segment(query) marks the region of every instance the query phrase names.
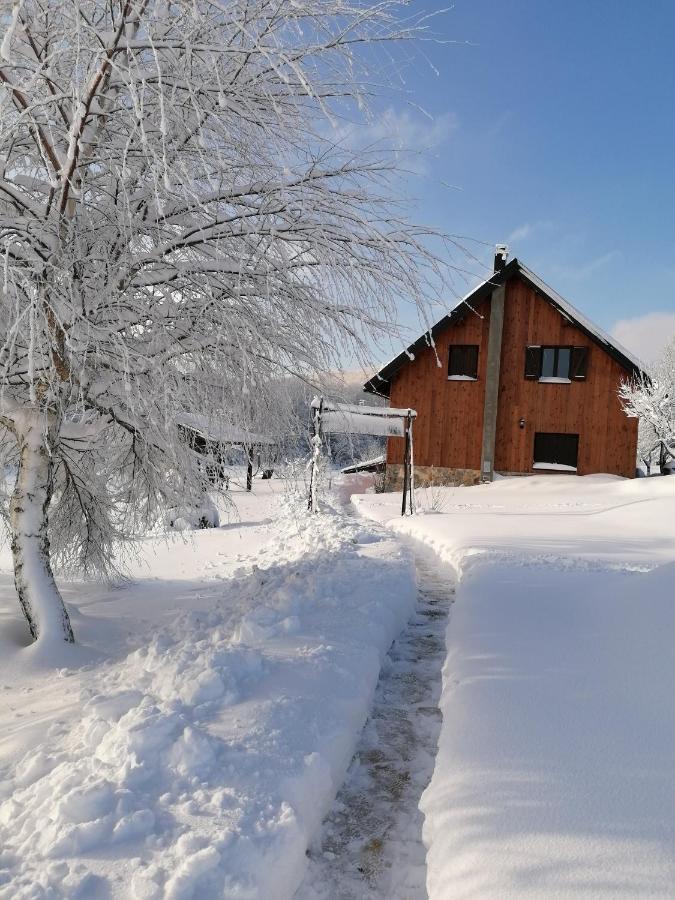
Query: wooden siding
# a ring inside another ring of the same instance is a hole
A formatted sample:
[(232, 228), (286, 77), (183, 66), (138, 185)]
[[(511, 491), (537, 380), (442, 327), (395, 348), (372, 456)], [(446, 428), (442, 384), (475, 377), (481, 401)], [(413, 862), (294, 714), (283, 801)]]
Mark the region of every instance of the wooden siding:
[[(418, 414), (414, 427), (414, 463), (423, 466), (451, 467), (480, 469), (480, 465), (490, 303), (488, 299), (475, 308), (482, 318), (469, 311), (463, 321), (446, 329), (436, 340), (436, 352), (428, 346), (415, 359), (403, 367), (392, 382), (390, 393), (390, 406), (414, 408)], [(478, 381), (449, 381), (447, 376), (448, 364), (448, 351), (450, 344), (479, 345)], [(387, 463), (398, 464), (403, 462), (404, 441), (399, 437), (388, 441)]]
[[(604, 472), (631, 477), (635, 474), (637, 442), (637, 420), (628, 418), (623, 411), (617, 393), (618, 386), (627, 373), (603, 349), (567, 320), (533, 289), (517, 278), (508, 282), (506, 290), (506, 310), (503, 335), (495, 459), (495, 470), (502, 472), (532, 472), (535, 432), (579, 434), (578, 474)], [(544, 383), (524, 378), (525, 349), (528, 344), (588, 347), (588, 366), (586, 379), (566, 384)], [(522, 416), (526, 421), (525, 428), (520, 430), (518, 423)]]
[[(627, 373), (602, 348), (571, 324), (542, 297), (518, 278), (507, 282), (494, 470), (501, 472), (532, 473), (535, 432), (579, 433), (578, 474), (605, 472), (630, 477), (634, 476), (637, 442), (637, 421), (624, 416), (617, 394), (618, 385)], [(440, 369), (434, 351), (428, 347), (398, 372), (391, 384), (390, 405), (415, 408), (419, 414), (414, 427), (414, 462), (421, 466), (479, 469), (480, 465), (490, 300), (486, 300), (477, 309), (483, 319), (469, 312), (461, 323), (448, 327), (436, 340)], [(550, 384), (524, 378), (525, 348), (529, 344), (589, 347), (587, 379), (569, 384)], [(447, 381), (449, 344), (479, 344), (478, 382)], [(387, 463), (402, 463), (404, 440), (397, 438), (388, 441)], [(525, 428), (519, 428), (520, 417), (525, 418)]]

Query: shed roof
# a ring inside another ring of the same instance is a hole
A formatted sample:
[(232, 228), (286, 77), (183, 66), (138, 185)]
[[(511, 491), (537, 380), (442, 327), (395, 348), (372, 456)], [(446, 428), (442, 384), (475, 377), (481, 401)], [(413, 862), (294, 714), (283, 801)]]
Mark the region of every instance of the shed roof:
[(550, 287), (515, 257), (500, 270), (482, 282), (459, 301), (451, 311), (381, 369), (365, 383), (364, 389), (370, 393), (388, 396), (391, 379), (407, 363), (413, 360), (418, 352), (433, 345), (436, 337), (448, 327), (458, 322), (480, 302), (490, 296), (495, 287), (517, 276), (531, 287), (613, 358), (632, 375), (646, 370), (644, 363), (588, 318), (568, 301)]
[(243, 447), (274, 445), (278, 442), (272, 438), (237, 427), (227, 422), (223, 422), (209, 416), (184, 412), (177, 417), (177, 424), (202, 436), (205, 440), (216, 443), (245, 446)]

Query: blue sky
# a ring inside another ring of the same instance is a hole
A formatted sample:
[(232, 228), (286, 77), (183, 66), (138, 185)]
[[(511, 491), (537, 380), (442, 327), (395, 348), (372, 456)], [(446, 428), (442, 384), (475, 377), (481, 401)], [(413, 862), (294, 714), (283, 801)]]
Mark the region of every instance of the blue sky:
[[(493, 243), (507, 241), (514, 254), (605, 329), (612, 330), (635, 352), (654, 355), (655, 347), (675, 331), (675, 3), (670, 0), (564, 0), (457, 0), (454, 7), (435, 21), (435, 30), (441, 37), (458, 43), (423, 46), (438, 74), (419, 56), (406, 70), (406, 95), (433, 116), (431, 121), (399, 95), (385, 113), (388, 126), (400, 132), (401, 144), (431, 148), (407, 189), (419, 199), (414, 217), (487, 244), (469, 244), (487, 263)], [(477, 278), (485, 275), (479, 264), (473, 264)]]

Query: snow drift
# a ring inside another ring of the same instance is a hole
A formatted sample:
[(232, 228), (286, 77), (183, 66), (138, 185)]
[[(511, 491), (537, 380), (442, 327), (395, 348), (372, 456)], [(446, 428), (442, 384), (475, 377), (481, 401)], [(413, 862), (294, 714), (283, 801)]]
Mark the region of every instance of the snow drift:
[(433, 777), (422, 798), (428, 854), (427, 888), (431, 900), (562, 898), (672, 897), (675, 874), (675, 706), (671, 698), (675, 674), (675, 633), (673, 511), (675, 507), (675, 478), (627, 480), (609, 476), (551, 477), (505, 480), (476, 488), (434, 489), (437, 512), (405, 519), (396, 518), (397, 497), (356, 497), (359, 509), (430, 547), (454, 569), (459, 582), (447, 634), (448, 655), (443, 671), (442, 728)]
[[(81, 696), (82, 716), (69, 731), (56, 727), (13, 767), (0, 772), (0, 898), (104, 897), (185, 899), (192, 897), (291, 898), (304, 873), (306, 848), (340, 785), (368, 710), (384, 654), (411, 612), (415, 597), (414, 571), (409, 558), (384, 531), (333, 513), (275, 522), (277, 537), (224, 583), (221, 600), (203, 610), (186, 613), (124, 659), (96, 671)], [(225, 625), (231, 605), (247, 609), (233, 630)]]

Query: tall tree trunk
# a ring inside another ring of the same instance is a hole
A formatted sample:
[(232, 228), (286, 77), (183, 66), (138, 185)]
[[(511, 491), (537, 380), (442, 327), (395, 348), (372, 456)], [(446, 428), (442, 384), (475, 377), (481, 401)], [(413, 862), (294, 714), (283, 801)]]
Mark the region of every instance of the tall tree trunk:
[(48, 513), (53, 487), (53, 458), (51, 450), (55, 426), (49, 424), (45, 413), (27, 413), (15, 422), (15, 433), (19, 447), (20, 459), (16, 483), (10, 503), (11, 546), (13, 557), (15, 584), (19, 601), (34, 639), (60, 638), (72, 644), (74, 637), (67, 611), (54, 579), (50, 561), (50, 552), (48, 532)]

